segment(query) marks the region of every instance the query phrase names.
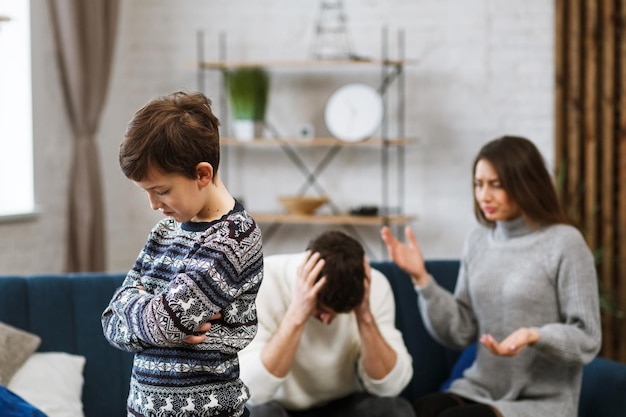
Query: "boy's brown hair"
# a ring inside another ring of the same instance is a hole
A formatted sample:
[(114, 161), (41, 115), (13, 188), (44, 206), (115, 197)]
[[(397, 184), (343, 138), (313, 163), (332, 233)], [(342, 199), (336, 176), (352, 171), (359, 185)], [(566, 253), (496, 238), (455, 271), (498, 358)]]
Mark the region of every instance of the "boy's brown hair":
[(141, 181), (145, 179), (150, 168), (155, 168), (164, 173), (177, 173), (192, 179), (196, 177), (196, 165), (201, 162), (207, 162), (212, 165), (214, 177), (218, 170), (220, 157), (219, 132), (219, 121), (211, 109), (211, 101), (201, 93), (176, 92), (153, 100), (137, 111), (133, 118), (129, 123), (124, 139), (120, 147), (119, 160), (121, 169), (125, 176), (134, 181)]
[(358, 241), (345, 233), (338, 231), (326, 231), (310, 242), (307, 248), (312, 253), (319, 252), (321, 257), (326, 262), (317, 280), (326, 275), (327, 280), (316, 298), (318, 302), (338, 313), (349, 312), (360, 304), (364, 296), (364, 279), (365, 275), (364, 262), (364, 249)]

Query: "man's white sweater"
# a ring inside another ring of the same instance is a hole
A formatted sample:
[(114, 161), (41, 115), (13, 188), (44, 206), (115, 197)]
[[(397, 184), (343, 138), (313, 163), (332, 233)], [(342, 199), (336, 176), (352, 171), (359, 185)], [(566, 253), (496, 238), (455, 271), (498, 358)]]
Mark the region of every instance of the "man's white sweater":
[(339, 314), (329, 326), (314, 318), (309, 318), (302, 336), (292, 368), (285, 377), (279, 378), (268, 372), (261, 362), (261, 351), (276, 331), (284, 317), (289, 306), (297, 269), (304, 259), (304, 253), (267, 256), (264, 262), (264, 278), (257, 297), (258, 333), (250, 345), (240, 352), (241, 378), (251, 391), (250, 403), (256, 405), (275, 400), (288, 409), (296, 410), (305, 409), (360, 391), (365, 391), (378, 396), (397, 396), (409, 382), (412, 376), (412, 359), (406, 348), (401, 334), (395, 327), (395, 305), (391, 288), (385, 277), (378, 271), (372, 269), (370, 297), (370, 307), (382, 336), (397, 354), (397, 361), (391, 372), (383, 379), (375, 380), (367, 376), (360, 361), (361, 343), (354, 313)]

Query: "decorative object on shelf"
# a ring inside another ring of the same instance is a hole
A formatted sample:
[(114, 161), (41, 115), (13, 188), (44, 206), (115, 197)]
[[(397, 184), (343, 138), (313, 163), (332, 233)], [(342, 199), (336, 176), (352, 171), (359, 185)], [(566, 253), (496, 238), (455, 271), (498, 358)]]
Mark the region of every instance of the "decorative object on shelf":
[(331, 134), (337, 138), (349, 142), (356, 142), (371, 137), (379, 127), (382, 121), (384, 108), (382, 98), (378, 91), (366, 84), (360, 83), (351, 83), (341, 87), (332, 94), (325, 107), (325, 122)]
[(246, 67), (241, 68), (225, 70), (225, 81), (227, 90), (229, 95), (231, 108), (233, 117), (233, 133), (236, 138), (242, 140), (250, 140), (258, 136), (264, 122), (267, 105), (270, 80), (267, 71), (262, 68), (256, 67)]
[(311, 54), (314, 59), (351, 59), (355, 56), (351, 49), (347, 28), (347, 19), (344, 10), (342, 0), (321, 0), (318, 20), (315, 27), (315, 37)]
[(372, 205), (365, 205), (361, 206), (355, 207), (350, 210), (350, 214), (360, 216), (376, 216), (379, 214), (379, 210), (378, 206)]
[(310, 123), (301, 123), (298, 129), (297, 136), (300, 139), (305, 139), (312, 140), (315, 136), (315, 131), (314, 126)]
[(317, 209), (329, 201), (328, 197), (324, 196), (310, 196), (298, 195), (296, 196), (286, 196), (278, 197), (278, 200), (290, 214), (313, 215)]

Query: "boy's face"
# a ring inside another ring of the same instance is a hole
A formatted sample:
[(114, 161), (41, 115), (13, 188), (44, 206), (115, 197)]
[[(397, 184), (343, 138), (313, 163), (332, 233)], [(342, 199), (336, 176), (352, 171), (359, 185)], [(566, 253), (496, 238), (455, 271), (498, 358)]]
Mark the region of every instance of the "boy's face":
[(180, 174), (176, 173), (164, 173), (154, 168), (150, 168), (145, 180), (135, 182), (136, 185), (144, 190), (148, 195), (149, 201), (153, 210), (159, 210), (166, 216), (170, 217), (179, 222), (193, 221), (202, 210), (204, 208), (205, 200), (201, 185), (198, 179), (191, 179)]

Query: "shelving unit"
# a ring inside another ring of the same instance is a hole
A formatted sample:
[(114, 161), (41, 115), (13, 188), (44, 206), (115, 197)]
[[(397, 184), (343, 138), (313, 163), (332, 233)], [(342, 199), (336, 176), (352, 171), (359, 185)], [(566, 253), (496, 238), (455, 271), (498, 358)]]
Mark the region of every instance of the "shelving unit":
[[(372, 138), (362, 142), (349, 143), (330, 137), (318, 137), (308, 140), (297, 138), (274, 139), (260, 138), (250, 142), (246, 142), (230, 137), (226, 137), (221, 140), (222, 145), (228, 147), (243, 147), (247, 148), (264, 147), (280, 147), (300, 170), (307, 180), (295, 194), (304, 194), (308, 188), (318, 186), (316, 181), (324, 167), (329, 164), (338, 152), (345, 148), (379, 148), (383, 146), (402, 148), (406, 145), (406, 139), (390, 139)], [(369, 226), (392, 225), (403, 225), (413, 220), (414, 216), (404, 215), (402, 210), (396, 208), (397, 213), (392, 215), (391, 210), (382, 210), (381, 215), (371, 216), (355, 215), (343, 213), (339, 209), (333, 208), (332, 200), (329, 204), (334, 214), (324, 215), (300, 215), (281, 213), (254, 213), (255, 220), (261, 223), (294, 224), (324, 224)], [(312, 171), (299, 158), (297, 148), (301, 147), (323, 147), (329, 149), (325, 156)], [(386, 186), (382, 193), (387, 193)]]
[[(251, 213), (257, 222), (269, 225), (263, 231), (265, 241), (269, 240), (276, 230), (283, 225), (295, 224), (338, 225), (349, 229), (356, 234), (355, 226), (402, 226), (413, 220), (415, 216), (404, 214), (404, 191), (405, 147), (409, 141), (404, 135), (405, 109), (404, 96), (404, 58), (389, 59), (387, 30), (383, 30), (381, 59), (278, 61), (230, 61), (226, 59), (226, 37), (222, 33), (219, 38), (219, 60), (207, 62), (204, 58), (204, 33), (198, 32), (198, 47), (197, 78), (199, 91), (206, 91), (205, 72), (210, 71), (220, 71), (222, 75), (225, 70), (249, 67), (261, 67), (270, 71), (279, 69), (305, 71), (310, 72), (312, 77), (321, 69), (371, 69), (380, 71), (380, 83), (378, 90), (382, 97), (385, 109), (380, 129), (380, 136), (357, 142), (346, 142), (330, 137), (318, 137), (307, 139), (282, 137), (268, 125), (272, 138), (258, 138), (251, 141), (241, 141), (229, 136), (228, 120), (223, 120), (222, 125), (227, 135), (220, 140), (224, 149), (233, 148), (244, 148), (251, 151), (259, 147), (274, 147), (282, 150), (287, 158), (300, 171), (304, 178), (303, 184), (295, 194), (305, 194), (309, 188), (314, 188), (318, 194), (325, 194), (330, 198), (329, 205), (332, 214), (297, 215), (278, 212), (274, 213)], [(338, 153), (344, 149), (361, 150), (366, 148), (380, 151), (382, 183), (378, 216), (353, 215), (339, 209), (332, 201), (332, 196), (325, 193), (318, 181), (325, 168), (332, 163)], [(303, 148), (326, 148), (325, 156), (313, 167), (309, 167), (299, 155)], [(389, 90), (393, 85), (396, 89), (397, 104), (393, 122), (398, 137), (389, 137), (389, 127), (392, 122), (389, 113)], [(219, 98), (222, 109), (227, 109), (228, 105), (224, 88), (219, 89)], [(394, 198), (396, 206), (389, 206), (392, 200), (390, 182), (394, 176), (396, 194)], [(403, 55), (404, 45), (404, 35), (401, 31), (398, 37), (399, 55)]]

